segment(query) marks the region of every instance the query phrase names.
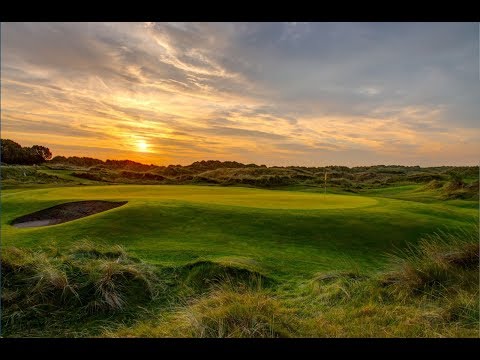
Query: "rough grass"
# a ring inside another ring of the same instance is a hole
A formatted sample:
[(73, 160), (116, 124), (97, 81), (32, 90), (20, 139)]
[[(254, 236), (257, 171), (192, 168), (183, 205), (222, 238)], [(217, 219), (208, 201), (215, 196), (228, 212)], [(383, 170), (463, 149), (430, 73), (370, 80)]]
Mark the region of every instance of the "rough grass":
[(204, 293), (209, 291), (220, 284), (228, 283), (233, 286), (238, 285), (243, 286), (247, 285), (252, 288), (260, 288), (273, 284), (274, 280), (266, 275), (261, 267), (257, 264), (253, 264), (244, 262), (223, 260), (212, 261), (204, 260), (197, 260), (181, 267), (177, 270), (181, 280), (182, 290), (183, 295)]
[[(467, 229), (450, 232), (439, 231), (422, 239), (417, 246), (390, 256), (390, 266), (384, 271), (365, 278), (356, 273), (347, 273), (316, 277), (307, 289), (311, 291), (308, 312), (317, 312), (316, 316), (307, 321), (308, 332), (317, 336), (382, 337), (479, 337), (479, 254), (478, 223)], [(344, 321), (349, 326), (343, 326)]]
[(13, 247), (3, 247), (1, 257), (2, 287), (2, 320), (6, 335), (33, 328), (44, 328), (57, 317), (57, 322), (65, 321), (65, 326), (76, 318), (94, 315), (108, 316), (109, 314), (124, 310), (128, 307), (146, 302), (155, 298), (161, 283), (153, 268), (129, 257), (121, 247), (105, 248), (84, 241), (66, 253), (60, 253), (55, 246), (48, 251), (35, 251)]
[[(259, 166), (252, 164), (246, 165), (234, 162), (204, 161), (194, 163), (188, 166), (161, 166), (145, 165), (128, 161), (108, 161), (104, 163), (97, 161), (87, 161), (69, 158), (50, 161), (45, 165), (50, 173), (63, 172), (61, 176), (71, 181), (86, 183), (103, 182), (157, 184), (214, 184), (226, 186), (233, 185), (249, 186), (265, 188), (274, 188), (286, 186), (302, 185), (321, 188), (324, 182), (325, 170), (328, 174), (328, 186), (341, 191), (356, 192), (361, 189), (366, 189), (405, 184), (423, 184), (432, 180), (443, 181), (448, 179), (467, 180), (478, 179), (478, 167), (434, 167), (429, 168), (394, 166), (384, 166), (358, 167), (350, 168), (342, 166), (314, 167), (273, 167)], [(75, 176), (64, 175), (67, 170), (76, 170)], [(466, 194), (452, 194), (464, 198)]]
[(478, 180), (467, 183), (461, 180), (456, 180), (448, 181), (444, 183), (436, 180), (433, 180), (421, 188), (424, 190), (434, 190), (438, 194), (441, 199), (446, 200), (460, 199), (471, 200), (479, 200), (479, 182)]
[(241, 286), (234, 286), (232, 282), (219, 283), (212, 289), (185, 302), (171, 312), (160, 313), (148, 320), (106, 331), (103, 335), (117, 337), (435, 337), (479, 337), (479, 277), (478, 226), (474, 225), (470, 229), (451, 233), (438, 232), (421, 240), (418, 247), (391, 256), (390, 268), (375, 274), (363, 274), (358, 270), (321, 273), (289, 292), (279, 290)]
[(422, 239), (416, 247), (410, 247), (396, 254), (389, 256), (392, 270), (384, 276), (383, 282), (395, 292), (404, 296), (409, 296), (413, 293), (418, 294), (435, 294), (437, 290), (443, 292), (447, 289), (455, 290), (474, 284), (478, 285), (478, 272), (479, 260), (478, 223), (470, 229), (461, 229), (455, 232), (449, 232), (439, 231)]
[(204, 296), (194, 300), (165, 317), (160, 317), (144, 322), (140, 322), (133, 326), (121, 328), (107, 333), (106, 336), (123, 337), (137, 336), (144, 337), (194, 337), (198, 338), (209, 337), (219, 338), (230, 337), (250, 338), (279, 337), (287, 337), (298, 336), (293, 310), (285, 307), (277, 299), (261, 289), (255, 289), (245, 286), (234, 286), (230, 283), (226, 282)]
[(67, 183), (68, 181), (59, 177), (55, 175), (45, 173), (37, 170), (39, 167), (29, 166), (3, 166), (2, 164), (0, 171), (0, 178), (3, 186), (7, 185), (18, 184), (58, 184)]

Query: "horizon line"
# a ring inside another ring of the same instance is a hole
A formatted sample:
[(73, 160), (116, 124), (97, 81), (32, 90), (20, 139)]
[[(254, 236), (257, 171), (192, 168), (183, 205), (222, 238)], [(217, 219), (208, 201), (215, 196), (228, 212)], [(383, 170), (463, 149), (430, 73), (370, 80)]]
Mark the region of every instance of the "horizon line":
[(254, 165), (260, 167), (274, 168), (299, 167), (314, 168), (337, 167), (357, 168), (360, 167), (377, 167), (381, 166), (390, 167), (416, 167), (425, 168), (448, 167), (480, 167), (480, 163), (473, 165), (434, 165), (423, 166), (421, 165), (415, 165), (393, 164), (379, 163), (368, 165), (344, 165), (340, 164), (320, 165), (315, 166), (311, 165), (274, 165), (258, 164), (253, 162), (245, 163), (235, 160), (225, 160), (211, 159), (194, 161), (187, 165), (177, 164), (171, 164), (161, 165), (152, 163), (148, 164), (129, 159), (110, 159), (102, 160), (102, 159), (85, 156), (71, 156), (57, 155), (47, 162), (51, 161), (58, 156), (65, 157), (66, 159), (75, 157), (92, 159), (102, 161), (104, 164), (108, 161), (114, 161), (118, 162), (127, 161), (146, 166), (154, 166), (161, 167), (178, 166), (187, 167), (199, 162), (218, 162), (222, 163), (229, 162), (235, 162), (242, 165)]

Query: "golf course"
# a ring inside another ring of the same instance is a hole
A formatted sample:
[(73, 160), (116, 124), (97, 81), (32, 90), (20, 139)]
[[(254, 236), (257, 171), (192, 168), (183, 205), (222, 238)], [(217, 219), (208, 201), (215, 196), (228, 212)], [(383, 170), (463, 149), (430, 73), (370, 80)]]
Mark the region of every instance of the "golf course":
[[(186, 22), (2, 22), (0, 178), (0, 338), (109, 338), (155, 338), (154, 350), (163, 355), (169, 338), (480, 338), (480, 200), (478, 68), (478, 23), (436, 22)], [(222, 347), (202, 341), (209, 354)], [(172, 344), (175, 352), (184, 348), (196, 351), (195, 346)], [(45, 343), (49, 354), (60, 349), (52, 342)], [(324, 357), (327, 349), (321, 344), (313, 350)], [(144, 345), (126, 345), (134, 354)], [(77, 353), (67, 343), (66, 354)], [(271, 346), (285, 353), (275, 340)], [(382, 348), (368, 340), (375, 352)], [(239, 345), (259, 355), (254, 347)]]
[(420, 184), (370, 188), (358, 193), (350, 193), (337, 188), (290, 186), (275, 189), (209, 185), (105, 185), (94, 181), (84, 184), (17, 184), (1, 191), (2, 274), (3, 336), (223, 337), (468, 336), (478, 337), (478, 200), (441, 198), (441, 189)]

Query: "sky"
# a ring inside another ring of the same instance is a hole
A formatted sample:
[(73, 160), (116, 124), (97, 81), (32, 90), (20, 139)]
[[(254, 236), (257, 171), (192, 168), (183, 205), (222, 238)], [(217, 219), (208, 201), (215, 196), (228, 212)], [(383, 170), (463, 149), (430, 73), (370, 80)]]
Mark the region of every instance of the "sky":
[(127, 159), (157, 165), (179, 164), (186, 165), (199, 160), (234, 160), (240, 162), (283, 166), (294, 165), (311, 166), (340, 165), (351, 166), (389, 164), (430, 166), (445, 165), (478, 165), (480, 157), (480, 130), (479, 23), (1, 23), (1, 137), (11, 139), (26, 147), (36, 144), (48, 146), (54, 155), (93, 157), (103, 159)]

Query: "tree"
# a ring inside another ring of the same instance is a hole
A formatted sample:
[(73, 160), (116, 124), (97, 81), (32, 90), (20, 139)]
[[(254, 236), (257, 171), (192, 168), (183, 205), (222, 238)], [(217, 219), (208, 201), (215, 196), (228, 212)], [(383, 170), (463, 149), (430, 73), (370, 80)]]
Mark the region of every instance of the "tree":
[(52, 154), (48, 147), (41, 146), (37, 145), (33, 145), (31, 148), (32, 152), (36, 157), (39, 161), (43, 162), (52, 158)]
[(21, 163), (24, 157), (23, 150), (20, 144), (8, 139), (1, 139), (1, 160), (3, 163), (10, 164)]
[(63, 163), (67, 162), (67, 158), (64, 156), (60, 156), (58, 155), (51, 159), (52, 164), (53, 163)]
[(30, 165), (43, 163), (47, 160), (51, 159), (52, 154), (48, 148), (43, 146), (37, 145), (30, 147), (23, 147), (19, 144), (11, 140), (7, 139), (1, 139), (1, 161), (4, 163), (9, 164)]

